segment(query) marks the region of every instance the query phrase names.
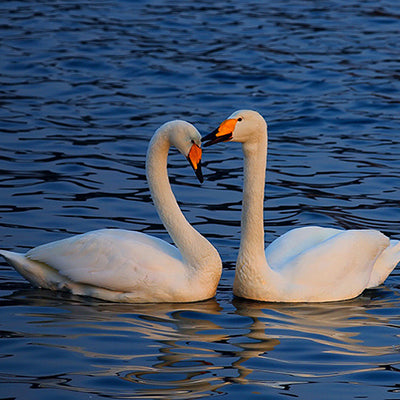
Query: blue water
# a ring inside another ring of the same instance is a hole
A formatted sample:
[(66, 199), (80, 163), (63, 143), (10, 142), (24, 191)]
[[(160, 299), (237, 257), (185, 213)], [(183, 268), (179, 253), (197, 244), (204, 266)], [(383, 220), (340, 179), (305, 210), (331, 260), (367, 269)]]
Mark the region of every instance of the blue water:
[[(311, 224), (347, 228), (375, 228), (396, 239), (400, 239), (400, 60), (399, 56), (400, 6), (396, 0), (370, 1), (340, 0), (312, 1), (236, 2), (199, 0), (195, 2), (149, 1), (2, 1), (0, 15), (0, 248), (23, 252), (36, 245), (103, 227), (139, 230), (169, 240), (151, 202), (143, 170), (148, 139), (161, 124), (177, 117), (193, 122), (204, 135), (238, 108), (257, 109), (269, 124), (269, 150), (265, 210), (266, 239), (268, 243), (291, 228)], [(398, 267), (382, 286), (350, 301), (325, 304), (270, 304), (240, 300), (232, 296), (234, 265), (239, 244), (242, 177), (241, 146), (228, 144), (207, 148), (203, 155), (205, 183), (200, 187), (183, 157), (173, 151), (170, 156), (170, 175), (176, 195), (188, 220), (218, 248), (225, 265), (216, 298), (195, 304), (133, 305), (117, 304), (35, 289), (2, 260), (0, 264), (0, 399), (187, 399), (191, 398), (302, 399), (400, 399), (400, 276)]]

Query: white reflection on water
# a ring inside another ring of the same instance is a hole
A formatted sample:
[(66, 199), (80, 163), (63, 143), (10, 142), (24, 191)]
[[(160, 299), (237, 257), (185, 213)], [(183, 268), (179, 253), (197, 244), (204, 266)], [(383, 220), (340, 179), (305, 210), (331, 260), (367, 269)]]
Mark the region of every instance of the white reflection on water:
[[(10, 297), (15, 300), (26, 298), (33, 306), (17, 317), (16, 328), (20, 319), (29, 321), (30, 332), (8, 332), (9, 337), (30, 338), (26, 345), (45, 360), (46, 354), (58, 353), (65, 362), (63, 373), (44, 376), (14, 376), (8, 372), (1, 375), (3, 382), (38, 384), (43, 388), (52, 388), (104, 395), (117, 398), (191, 398), (229, 392), (231, 385), (247, 385), (287, 391), (294, 394), (300, 384), (336, 379), (357, 381), (357, 376), (387, 369), (397, 371), (398, 358), (397, 319), (388, 310), (399, 309), (399, 297), (388, 289), (368, 291), (357, 299), (338, 303), (304, 304), (271, 304), (234, 299), (231, 305), (222, 306), (216, 299), (198, 303), (182, 304), (133, 305), (113, 304), (58, 296), (45, 291), (24, 291)], [(86, 360), (84, 369), (73, 361), (76, 356)], [(381, 335), (386, 339), (380, 341), (375, 339)]]

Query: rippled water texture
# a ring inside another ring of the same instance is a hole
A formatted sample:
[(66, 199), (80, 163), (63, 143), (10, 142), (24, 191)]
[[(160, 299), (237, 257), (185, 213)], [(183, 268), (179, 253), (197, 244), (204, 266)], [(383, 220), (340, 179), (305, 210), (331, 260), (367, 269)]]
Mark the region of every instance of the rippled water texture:
[[(144, 175), (145, 152), (149, 138), (160, 124), (176, 117), (191, 121), (204, 135), (239, 107), (261, 111), (269, 123), (269, 152), (265, 208), (266, 239), (267, 243), (292, 227), (313, 224), (336, 227), (376, 228), (400, 240), (400, 191), (399, 78), (400, 7), (397, 1), (312, 1), (236, 2), (199, 0), (195, 1), (96, 1), (3, 1), (0, 10), (0, 248), (23, 251), (39, 244), (104, 227), (134, 229), (169, 240), (152, 204)], [(0, 326), (1, 332), (0, 399), (62, 399), (139, 398), (182, 399), (207, 397), (281, 399), (296, 397), (307, 399), (389, 399), (400, 398), (400, 276), (397, 268), (382, 287), (368, 291), (356, 299), (340, 303), (283, 305), (243, 301), (232, 296), (234, 265), (239, 244), (242, 177), (242, 158), (240, 145), (219, 145), (204, 151), (205, 184), (199, 186), (185, 160), (174, 151), (170, 156), (170, 176), (176, 194), (188, 219), (219, 248), (225, 267), (216, 298), (202, 303), (167, 305), (120, 305), (35, 289), (6, 264), (0, 263)]]

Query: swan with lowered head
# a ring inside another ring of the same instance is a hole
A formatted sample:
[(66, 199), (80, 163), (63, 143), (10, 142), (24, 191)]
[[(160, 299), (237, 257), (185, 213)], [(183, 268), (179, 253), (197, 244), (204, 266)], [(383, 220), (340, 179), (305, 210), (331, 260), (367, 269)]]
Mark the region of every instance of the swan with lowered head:
[(160, 239), (140, 232), (116, 229), (104, 229), (90, 232), (39, 246), (23, 254), (0, 250), (0, 254), (23, 276), (35, 286), (56, 290), (68, 290), (74, 294), (89, 296), (111, 301), (139, 303), (150, 302), (190, 302), (208, 299), (214, 296), (221, 275), (222, 265), (218, 252), (205, 238), (190, 225), (180, 210), (171, 188), (167, 173), (167, 159), (170, 146), (175, 146), (189, 161), (201, 183), (201, 137), (195, 126), (180, 120), (166, 123), (157, 130), (150, 142), (146, 160), (146, 172), (150, 190), (157, 211), (176, 247)]
[(373, 230), (344, 230), (311, 226), (291, 230), (274, 241), (264, 250), (263, 208), (267, 150), (267, 125), (264, 119), (259, 113), (249, 110), (241, 110), (234, 113), (214, 131), (202, 139), (205, 147), (219, 142), (230, 141), (242, 143), (242, 148), (244, 155), (244, 180), (241, 227), (242, 231), (233, 289), (235, 295), (250, 299), (275, 302), (313, 302), (334, 301), (348, 299), (358, 296), (367, 288), (375, 287), (382, 283), (400, 261), (400, 241), (391, 240), (379, 231)]

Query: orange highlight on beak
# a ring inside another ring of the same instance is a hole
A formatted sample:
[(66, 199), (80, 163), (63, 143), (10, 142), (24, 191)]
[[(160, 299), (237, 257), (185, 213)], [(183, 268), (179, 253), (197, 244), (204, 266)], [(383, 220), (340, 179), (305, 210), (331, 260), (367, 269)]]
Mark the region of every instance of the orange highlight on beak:
[(218, 137), (225, 135), (233, 134), (231, 133), (234, 131), (236, 123), (237, 123), (237, 119), (227, 119), (221, 123), (215, 136)]
[(199, 164), (201, 160), (202, 154), (202, 150), (197, 144), (193, 144), (189, 152), (188, 157), (189, 160), (191, 164), (195, 171), (197, 169)]

